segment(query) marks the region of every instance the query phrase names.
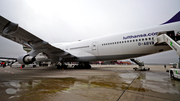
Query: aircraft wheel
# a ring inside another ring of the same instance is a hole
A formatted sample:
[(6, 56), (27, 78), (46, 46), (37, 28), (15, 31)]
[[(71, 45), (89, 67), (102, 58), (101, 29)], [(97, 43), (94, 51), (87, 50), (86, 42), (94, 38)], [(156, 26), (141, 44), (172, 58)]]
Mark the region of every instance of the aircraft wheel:
[(61, 69), (61, 66), (59, 65), (57, 65), (57, 69)]
[(132, 68), (136, 71), (137, 69), (137, 67)]
[(35, 66), (37, 65), (33, 65), (33, 68), (37, 67)]
[(79, 67), (80, 66), (76, 65), (75, 64), (74, 69), (78, 69)]
[(90, 64), (86, 64), (88, 65), (85, 65), (86, 70), (87, 69), (91, 69), (91, 65)]
[(67, 65), (63, 65), (62, 67), (63, 69), (67, 69)]
[(173, 80), (174, 78), (174, 76), (173, 71), (170, 71), (170, 76)]

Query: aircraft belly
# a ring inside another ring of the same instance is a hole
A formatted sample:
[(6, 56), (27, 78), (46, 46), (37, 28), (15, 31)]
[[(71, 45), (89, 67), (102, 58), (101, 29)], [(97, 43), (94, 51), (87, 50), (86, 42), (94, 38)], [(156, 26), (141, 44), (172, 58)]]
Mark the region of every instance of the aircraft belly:
[(122, 45), (114, 45), (110, 46), (111, 45), (107, 46), (103, 46), (99, 48), (98, 47), (99, 53), (98, 57), (99, 56), (101, 56), (106, 55), (104, 56), (112, 55), (123, 54), (122, 47)]
[(149, 54), (122, 54), (120, 55), (112, 55), (100, 56), (96, 56), (97, 60), (95, 61), (99, 61), (110, 60), (115, 60), (128, 59), (137, 57), (147, 55)]

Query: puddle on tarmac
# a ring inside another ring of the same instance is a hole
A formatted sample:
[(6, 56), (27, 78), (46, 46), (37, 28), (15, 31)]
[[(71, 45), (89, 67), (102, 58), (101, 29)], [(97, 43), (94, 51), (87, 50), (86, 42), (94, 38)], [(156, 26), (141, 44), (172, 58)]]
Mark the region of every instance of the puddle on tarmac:
[(6, 88), (6, 93), (9, 94), (17, 94), (15, 93), (19, 90), (12, 88), (8, 88), (7, 90)]
[[(135, 84), (139, 86), (136, 87), (132, 85), (128, 88), (128, 90), (139, 91), (139, 92), (152, 91), (162, 93), (163, 93), (180, 94), (180, 82), (175, 80), (171, 80), (168, 75), (160, 74), (155, 73), (157, 74), (155, 74), (151, 72), (140, 72), (139, 74), (135, 73), (127, 73), (119, 74), (119, 75), (125, 82), (130, 84), (134, 78), (138, 75), (137, 79), (135, 81), (137, 81), (141, 84)], [(125, 89), (128, 87), (123, 85), (123, 86), (120, 88)], [(136, 82), (133, 82), (133, 83), (134, 84)], [(139, 80), (141, 81), (138, 81)]]
[(26, 99), (30, 99), (35, 101), (39, 101), (43, 100), (48, 96), (55, 96), (55, 95), (60, 93), (63, 92), (67, 93), (71, 91), (71, 90), (93, 88), (107, 88), (116, 89), (118, 86), (116, 84), (109, 82), (101, 82), (103, 80), (100, 80), (100, 82), (93, 81), (89, 80), (88, 81), (84, 80), (82, 80), (74, 78), (48, 78), (44, 79), (28, 80), (19, 80), (15, 81), (5, 82), (1, 84), (0, 84), (8, 89), (5, 90), (6, 94), (11, 95), (8, 99), (14, 99), (14, 98), (19, 101), (20, 100), (25, 101), (23, 100), (29, 101)]
[(129, 84), (130, 83), (131, 83), (134, 78), (139, 74), (137, 73), (121, 73), (123, 74), (119, 74), (119, 75), (125, 82)]
[[(92, 87), (92, 89), (98, 90), (102, 88), (106, 91), (110, 89), (113, 90), (120, 92), (119, 91), (125, 90), (135, 77), (138, 75), (138, 76), (131, 86), (127, 89), (129, 90), (141, 92), (148, 92), (150, 91), (164, 93), (173, 93), (180, 94), (180, 82), (174, 81), (170, 81), (170, 79), (165, 79), (169, 77), (158, 77), (155, 79), (153, 79), (154, 74), (152, 73), (148, 73), (145, 72), (141, 73), (124, 73), (117, 75), (109, 76), (111, 75), (95, 76), (89, 76), (88, 79), (82, 80), (84, 79), (68, 78), (46, 78), (42, 79), (26, 80), (17, 80), (0, 83), (0, 87), (5, 90), (4, 91), (6, 95), (9, 95), (7, 99), (10, 99), (20, 101), (29, 101), (27, 100), (34, 101), (43, 101), (48, 97), (58, 96), (62, 94), (63, 93), (69, 93), (73, 91), (80, 91), (78, 92), (86, 91), (90, 91)], [(161, 76), (163, 75), (158, 75)], [(161, 79), (163, 80), (158, 80)]]
[[(149, 90), (144, 88), (134, 87), (131, 86), (127, 89), (129, 90), (138, 91), (138, 92), (142, 92), (151, 91)], [(124, 85), (120, 87), (124, 90), (128, 87), (126, 86), (124, 86)]]

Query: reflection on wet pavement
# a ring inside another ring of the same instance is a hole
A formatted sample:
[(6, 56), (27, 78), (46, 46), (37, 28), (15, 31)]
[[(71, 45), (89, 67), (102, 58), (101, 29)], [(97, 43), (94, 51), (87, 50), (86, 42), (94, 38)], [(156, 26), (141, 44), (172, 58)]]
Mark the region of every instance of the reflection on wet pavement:
[(122, 73), (118, 75), (127, 83), (131, 83), (134, 78), (139, 74), (137, 73)]
[[(71, 94), (70, 96), (74, 96), (72, 94), (74, 94), (81, 97), (89, 98), (89, 100), (108, 100), (106, 101), (113, 100), (117, 100), (121, 93), (128, 87), (127, 91), (148, 92), (164, 93), (175, 94), (180, 94), (180, 82), (175, 80), (168, 79), (168, 75), (163, 76), (159, 76), (163, 74), (155, 74), (152, 72), (139, 72), (117, 73), (117, 72), (113, 75), (101, 75), (88, 76), (88, 79), (81, 79), (69, 77), (67, 78), (39, 78), (28, 80), (18, 80), (8, 81), (0, 83), (0, 88), (5, 88), (4, 92), (8, 95), (8, 99), (10, 100), (17, 101), (45, 101), (50, 99), (51, 100), (59, 96), (64, 96), (64, 94)], [(134, 77), (136, 79), (133, 81)]]
[[(167, 76), (169, 75), (163, 76), (165, 77), (161, 76), (163, 74), (156, 74), (158, 73), (154, 74), (153, 72), (140, 72), (139, 74), (133, 73), (127, 73), (119, 74), (120, 77), (124, 79), (123, 80), (127, 83), (130, 83), (135, 76), (138, 75), (139, 75), (136, 80), (134, 81), (138, 81), (138, 84), (136, 84), (136, 82), (133, 84), (137, 86), (134, 86), (133, 85), (128, 88), (128, 90), (139, 91), (141, 92), (150, 91), (162, 93), (169, 93), (176, 94), (180, 94), (180, 82), (176, 80), (172, 80), (172, 83), (171, 81), (170, 83), (171, 79)], [(122, 86), (122, 89), (126, 89), (126, 87), (124, 86)], [(172, 86), (175, 85), (177, 86)], [(139, 81), (137, 80), (141, 80)], [(154, 76), (155, 75), (157, 76)]]
[[(9, 87), (6, 89), (6, 93), (10, 95), (12, 95), (7, 99), (14, 99), (14, 98), (18, 100), (25, 101), (23, 100), (29, 101), (26, 99), (30, 99), (35, 101), (44, 100), (45, 100), (46, 97), (54, 96), (60, 92), (68, 93), (69, 92), (72, 90), (79, 90), (88, 89), (90, 90), (92, 88), (104, 88), (115, 89), (119, 87), (114, 83), (110, 82), (105, 82), (102, 80), (106, 78), (106, 77), (101, 80), (100, 78), (90, 77), (88, 81), (86, 80), (81, 80), (74, 78), (54, 78), (40, 79), (27, 81), (17, 80), (18, 81), (5, 82), (2, 84), (1, 85), (5, 87)], [(97, 83), (96, 80), (99, 80)]]
[(6, 93), (9, 94), (17, 94), (15, 93), (19, 90), (12, 88), (8, 88), (7, 90), (6, 88)]
[(29, 98), (30, 96), (30, 98), (34, 96), (38, 96), (32, 99), (37, 100), (42, 100), (43, 96), (47, 94), (52, 94), (57, 92), (61, 92), (61, 91), (69, 89), (69, 87), (73, 86), (73, 85), (76, 80), (77, 79), (71, 78), (63, 78), (61, 79), (42, 79), (38, 80), (22, 81), (21, 80), (17, 81), (5, 82), (2, 84), (0, 85), (7, 87), (11, 87), (6, 89), (6, 93), (11, 95), (13, 95), (8, 98), (10, 99), (15, 97), (19, 97), (22, 101), (25, 98)]

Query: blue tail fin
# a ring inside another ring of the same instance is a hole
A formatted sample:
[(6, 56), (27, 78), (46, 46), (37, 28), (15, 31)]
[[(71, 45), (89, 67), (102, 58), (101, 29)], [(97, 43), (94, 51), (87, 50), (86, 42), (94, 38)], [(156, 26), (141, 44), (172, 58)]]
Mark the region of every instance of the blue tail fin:
[(180, 11), (175, 15), (171, 18), (171, 19), (166, 22), (162, 24), (160, 25), (162, 25), (175, 22), (180, 21)]

